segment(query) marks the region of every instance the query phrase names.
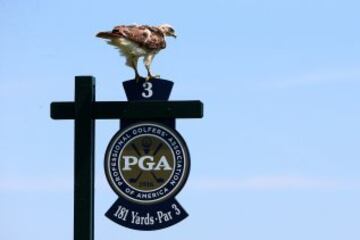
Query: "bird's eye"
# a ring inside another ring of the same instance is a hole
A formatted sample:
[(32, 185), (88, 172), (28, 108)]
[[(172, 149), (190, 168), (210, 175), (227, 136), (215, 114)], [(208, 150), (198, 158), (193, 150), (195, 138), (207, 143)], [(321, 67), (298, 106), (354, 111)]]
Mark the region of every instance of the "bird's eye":
[(170, 32), (174, 32), (175, 30), (174, 29), (170, 27), (169, 30)]

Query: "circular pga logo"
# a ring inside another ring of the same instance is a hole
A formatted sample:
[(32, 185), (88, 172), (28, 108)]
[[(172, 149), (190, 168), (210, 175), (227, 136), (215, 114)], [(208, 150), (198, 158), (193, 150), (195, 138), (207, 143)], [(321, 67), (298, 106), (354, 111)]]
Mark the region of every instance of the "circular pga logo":
[(110, 142), (106, 152), (105, 161), (105, 170), (108, 181), (115, 192), (120, 196), (124, 197), (129, 200), (141, 204), (151, 204), (158, 203), (178, 193), (184, 185), (188, 176), (190, 165), (190, 160), (188, 150), (186, 145), (180, 134), (164, 125), (151, 123), (139, 123), (126, 128), (117, 132)]

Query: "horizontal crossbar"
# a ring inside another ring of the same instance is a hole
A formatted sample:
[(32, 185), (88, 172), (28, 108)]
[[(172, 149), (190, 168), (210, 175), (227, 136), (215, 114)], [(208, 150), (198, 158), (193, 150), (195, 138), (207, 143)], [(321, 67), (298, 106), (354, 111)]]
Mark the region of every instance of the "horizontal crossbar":
[[(173, 118), (203, 118), (203, 105), (201, 101), (195, 100), (193, 101), (132, 101), (128, 102), (124, 101), (120, 101), (116, 102), (112, 101), (98, 101), (93, 103), (91, 109), (91, 115), (93, 119), (138, 119)], [(56, 119), (75, 119), (76, 115), (75, 102), (53, 102), (51, 105), (51, 118)]]

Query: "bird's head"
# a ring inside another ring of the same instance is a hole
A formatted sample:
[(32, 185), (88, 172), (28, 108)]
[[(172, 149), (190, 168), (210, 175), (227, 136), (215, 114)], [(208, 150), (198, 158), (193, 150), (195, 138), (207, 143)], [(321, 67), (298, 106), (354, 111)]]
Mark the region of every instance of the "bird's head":
[(163, 24), (159, 26), (160, 31), (166, 36), (170, 36), (175, 38), (177, 37), (174, 29), (171, 25), (167, 24)]

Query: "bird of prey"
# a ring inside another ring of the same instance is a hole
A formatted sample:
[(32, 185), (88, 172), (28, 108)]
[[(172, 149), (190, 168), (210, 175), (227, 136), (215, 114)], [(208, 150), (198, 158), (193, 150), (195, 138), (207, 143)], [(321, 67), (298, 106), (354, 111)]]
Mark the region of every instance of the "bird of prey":
[(126, 65), (134, 69), (136, 82), (141, 78), (137, 69), (137, 65), (139, 57), (144, 57), (144, 64), (147, 71), (147, 76), (146, 81), (158, 76), (153, 76), (151, 72), (150, 67), (153, 59), (158, 52), (166, 47), (166, 43), (165, 38), (170, 36), (176, 38), (175, 30), (168, 24), (163, 24), (159, 26), (137, 25), (123, 25), (115, 26), (112, 31), (99, 32), (96, 36), (100, 38), (106, 39), (108, 44), (114, 46), (119, 50), (121, 55), (125, 56), (126, 60)]

